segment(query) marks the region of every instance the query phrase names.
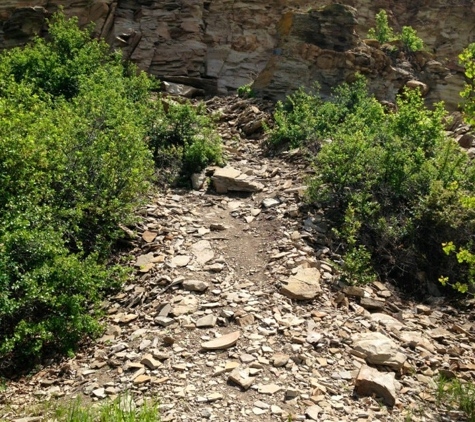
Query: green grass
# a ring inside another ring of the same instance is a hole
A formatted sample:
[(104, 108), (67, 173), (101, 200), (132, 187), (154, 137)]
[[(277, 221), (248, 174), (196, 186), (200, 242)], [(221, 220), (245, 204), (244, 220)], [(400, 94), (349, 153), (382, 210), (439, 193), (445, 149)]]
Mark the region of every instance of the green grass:
[(114, 400), (107, 400), (99, 402), (87, 403), (83, 402), (80, 398), (69, 402), (56, 402), (58, 403), (46, 402), (42, 403), (39, 407), (31, 408), (27, 413), (30, 415), (42, 415), (45, 420), (59, 422), (161, 422), (160, 413), (158, 400), (145, 400), (140, 406), (136, 406), (133, 397), (129, 394), (125, 394), (118, 397)]
[(467, 417), (467, 420), (471, 422), (475, 422), (475, 385), (472, 381), (464, 382), (457, 379), (448, 380), (440, 376), (438, 383), (437, 394), (437, 403), (444, 406), (449, 409), (456, 409), (464, 412)]

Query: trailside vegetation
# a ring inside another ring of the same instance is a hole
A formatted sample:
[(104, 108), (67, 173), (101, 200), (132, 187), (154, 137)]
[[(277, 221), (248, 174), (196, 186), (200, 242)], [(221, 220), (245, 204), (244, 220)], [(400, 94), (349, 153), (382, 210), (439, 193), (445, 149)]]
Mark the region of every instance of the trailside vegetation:
[[(120, 225), (134, 221), (134, 212), (143, 202), (157, 173), (167, 170), (154, 167), (154, 158), (165, 153), (177, 156), (176, 173), (192, 172), (209, 163), (221, 161), (221, 146), (210, 119), (206, 118), (190, 104), (172, 104), (168, 115), (159, 96), (150, 94), (158, 84), (144, 73), (127, 63), (103, 41), (91, 38), (91, 26), (81, 31), (76, 18), (68, 19), (59, 12), (49, 21), (49, 39), (35, 38), (30, 45), (0, 54), (0, 327), (0, 370), (11, 370), (16, 362), (35, 364), (44, 356), (59, 352), (73, 352), (86, 336), (97, 336), (101, 331), (99, 305), (105, 292), (121, 285), (128, 273), (123, 266), (107, 264), (112, 246), (121, 235)], [(157, 161), (162, 167), (168, 163)]]
[(318, 152), (312, 158), (316, 176), (309, 180), (308, 201), (323, 210), (333, 230), (334, 243), (343, 257), (341, 271), (343, 279), (349, 283), (365, 283), (379, 278), (396, 280), (404, 289), (414, 292), (425, 292), (425, 282), (441, 280), (465, 292), (474, 281), (474, 272), (470, 262), (460, 265), (461, 257), (448, 252), (449, 245), (458, 245), (473, 254), (472, 236), (475, 226), (473, 196), (475, 185), (475, 169), (470, 159), (453, 140), (444, 136), (444, 105), (438, 104), (433, 111), (426, 108), (418, 90), (404, 92), (397, 100), (397, 111), (388, 114), (379, 102), (368, 94), (364, 78), (360, 77), (355, 82), (337, 87), (330, 101), (323, 102), (317, 90), (308, 94), (302, 90), (291, 96), (286, 104), (279, 104), (275, 114), (275, 126), (270, 132), (270, 142), (274, 144), (285, 143)]

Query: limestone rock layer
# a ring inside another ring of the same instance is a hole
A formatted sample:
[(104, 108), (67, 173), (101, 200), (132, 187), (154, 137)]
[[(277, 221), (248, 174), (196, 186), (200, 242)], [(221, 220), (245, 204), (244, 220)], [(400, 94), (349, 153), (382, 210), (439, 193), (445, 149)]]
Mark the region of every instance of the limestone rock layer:
[[(360, 0), (339, 0), (340, 4), (327, 0), (316, 2), (305, 0), (270, 0), (265, 2), (254, 0), (66, 0), (43, 0), (37, 1), (8, 0), (0, 2), (0, 49), (25, 44), (33, 35), (45, 33), (44, 19), (62, 5), (67, 16), (77, 15), (82, 25), (95, 21), (95, 35), (103, 37), (116, 48), (120, 49), (142, 69), (164, 80), (181, 83), (203, 89), (209, 94), (226, 94), (235, 91), (238, 87), (255, 81), (255, 89), (273, 99), (281, 99), (301, 85), (310, 86), (316, 81), (320, 83), (323, 94), (328, 94), (332, 86), (351, 79), (357, 71), (364, 74), (370, 79), (370, 89), (382, 100), (393, 101), (395, 96), (408, 81), (419, 80), (427, 86), (427, 103), (443, 99), (452, 110), (459, 101), (458, 95), (463, 85), (463, 72), (457, 63), (457, 55), (474, 37), (475, 18), (473, 1), (455, 0), (448, 3), (442, 0), (380, 0), (371, 2)], [(405, 25), (413, 26), (428, 46), (427, 52), (409, 65), (404, 59), (396, 65), (377, 47), (363, 42), (369, 28), (374, 25), (374, 16), (381, 9), (387, 10), (391, 26), (398, 32)]]

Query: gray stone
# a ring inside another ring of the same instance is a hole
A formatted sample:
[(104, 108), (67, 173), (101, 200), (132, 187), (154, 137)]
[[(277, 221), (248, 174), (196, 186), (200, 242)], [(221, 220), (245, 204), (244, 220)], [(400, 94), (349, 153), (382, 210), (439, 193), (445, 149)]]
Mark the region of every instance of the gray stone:
[(92, 391), (92, 395), (98, 398), (103, 399), (107, 397), (107, 395), (104, 388), (99, 388)]
[(140, 362), (140, 363), (148, 367), (149, 369), (154, 370), (161, 366), (161, 362), (155, 359), (154, 358), (152, 354), (145, 354)]
[(404, 324), (397, 319), (389, 315), (382, 313), (374, 313), (370, 315), (370, 319), (374, 322), (380, 323), (388, 329), (393, 330), (393, 329), (398, 330), (402, 330), (400, 329), (404, 328)]
[(204, 90), (182, 84), (163, 81), (162, 85), (165, 91), (170, 94), (187, 98), (192, 98), (198, 96), (204, 95)]
[(182, 255), (178, 255), (174, 257), (173, 257), (171, 261), (171, 264), (174, 266), (179, 267), (183, 267), (187, 266), (190, 261), (191, 257), (190, 256)]
[(281, 203), (279, 199), (275, 198), (267, 198), (263, 200), (262, 204), (264, 207), (265, 208), (270, 208), (278, 205)]
[(384, 308), (386, 304), (386, 301), (381, 299), (367, 298), (362, 298), (360, 302), (361, 306), (367, 309), (371, 309), (372, 310), (377, 309), (379, 310)]
[(322, 411), (322, 409), (321, 407), (317, 405), (314, 405), (307, 408), (306, 407), (305, 413), (310, 419), (311, 420), (318, 421), (320, 420), (318, 416)]
[(139, 267), (143, 267), (150, 263), (152, 262), (150, 261), (154, 258), (154, 254), (151, 252), (146, 254), (138, 256), (135, 263), (135, 266)]
[(174, 316), (178, 316), (182, 315), (191, 314), (197, 311), (199, 306), (199, 302), (197, 298), (195, 296), (189, 295), (185, 297), (181, 300), (181, 301), (174, 305), (173, 310), (172, 308), (172, 313)]
[(204, 186), (205, 183), (207, 179), (205, 173), (193, 173), (191, 177), (192, 186), (194, 190), (201, 190)]
[(193, 280), (186, 280), (182, 282), (182, 286), (184, 290), (190, 291), (203, 292), (209, 287), (209, 284), (203, 281), (199, 280), (195, 280), (191, 279)]
[(273, 365), (276, 367), (281, 367), (286, 365), (290, 358), (290, 356), (285, 354), (280, 353), (276, 353), (272, 358)]
[(199, 318), (196, 322), (196, 326), (199, 328), (210, 328), (215, 326), (217, 321), (217, 317), (211, 314)]
[(269, 384), (265, 385), (259, 385), (258, 388), (258, 392), (261, 394), (271, 395), (276, 393), (282, 390), (282, 387), (275, 384)]
[(166, 327), (174, 323), (176, 321), (172, 318), (168, 317), (159, 315), (154, 320), (156, 323), (164, 327)]
[(208, 262), (214, 258), (214, 252), (209, 241), (205, 240), (201, 240), (196, 243), (192, 245), (191, 249), (195, 257), (197, 262), (202, 265), (206, 264)]

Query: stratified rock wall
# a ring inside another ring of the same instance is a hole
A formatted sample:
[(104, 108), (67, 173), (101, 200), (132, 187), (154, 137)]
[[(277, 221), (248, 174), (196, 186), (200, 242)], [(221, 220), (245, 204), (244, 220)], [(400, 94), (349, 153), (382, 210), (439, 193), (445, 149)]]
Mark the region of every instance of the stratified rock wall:
[[(263, 94), (275, 99), (283, 97), (302, 85), (310, 86), (316, 80), (321, 84), (323, 93), (328, 93), (331, 87), (345, 80), (351, 80), (357, 70), (369, 77), (371, 90), (381, 99), (391, 101), (407, 81), (415, 78), (425, 83), (429, 91), (427, 98), (429, 103), (443, 98), (451, 108), (456, 107), (464, 80), (462, 70), (457, 63), (457, 56), (468, 43), (475, 41), (475, 2), (466, 0), (377, 0), (373, 1), (351, 0), (311, 2), (307, 0), (241, 0), (43, 0), (37, 1), (5, 0), (0, 3), (0, 49), (26, 43), (33, 35), (44, 31), (44, 18), (63, 5), (66, 15), (78, 15), (82, 25), (92, 21), (96, 22), (96, 34), (105, 38), (141, 68), (164, 80), (179, 82), (204, 89), (209, 93), (226, 94), (247, 83), (256, 81), (255, 87)], [(389, 58), (376, 46), (362, 42), (369, 28), (374, 25), (374, 16), (381, 9), (387, 10), (391, 25), (398, 31), (406, 24), (414, 27), (427, 44), (432, 57), (427, 54), (410, 63), (401, 58)]]

